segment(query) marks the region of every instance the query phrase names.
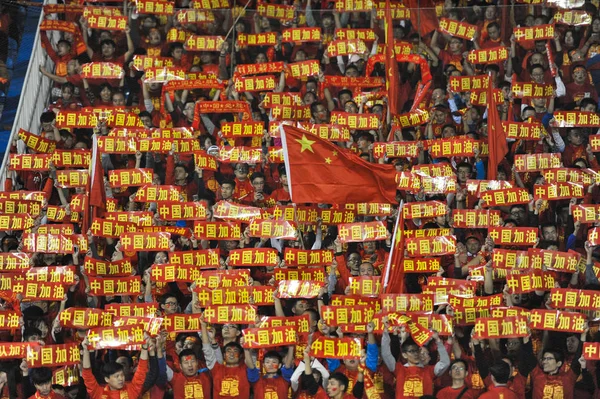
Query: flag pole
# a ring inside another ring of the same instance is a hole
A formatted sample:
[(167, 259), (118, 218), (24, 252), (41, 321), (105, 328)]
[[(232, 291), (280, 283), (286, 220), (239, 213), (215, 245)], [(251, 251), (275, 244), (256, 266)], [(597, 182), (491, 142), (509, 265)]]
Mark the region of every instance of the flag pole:
[(404, 200), (401, 200), (398, 209), (398, 214), (395, 225), (392, 237), (392, 244), (390, 249), (390, 253), (386, 264), (383, 285), (383, 290), (384, 294), (389, 283), (389, 279), (392, 267), (392, 263), (393, 253), (395, 248), (396, 242), (396, 238), (398, 233), (399, 225), (401, 217), (401, 212), (403, 212)]

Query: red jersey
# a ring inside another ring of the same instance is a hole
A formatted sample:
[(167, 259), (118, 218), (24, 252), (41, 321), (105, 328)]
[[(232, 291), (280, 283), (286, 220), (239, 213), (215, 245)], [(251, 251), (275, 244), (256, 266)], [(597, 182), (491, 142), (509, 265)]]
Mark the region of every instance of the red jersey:
[[(439, 391), (435, 398), (442, 399), (456, 399), (461, 393), (465, 387), (455, 388), (450, 387), (446, 387)], [(459, 399), (476, 399), (479, 395), (480, 391), (469, 388), (466, 390)]]
[(311, 395), (305, 391), (302, 391), (298, 393), (295, 397), (297, 399), (329, 399), (329, 397), (323, 388), (320, 386), (317, 391), (316, 395)]
[(211, 371), (213, 378), (213, 399), (237, 398), (244, 399), (249, 399), (250, 395), (250, 384), (247, 378), (246, 366), (243, 364), (233, 367), (229, 367), (219, 363), (216, 363)]
[(148, 369), (148, 360), (140, 359), (136, 372), (131, 382), (125, 383), (124, 389), (118, 390), (111, 390), (109, 386), (101, 386), (97, 381), (91, 369), (92, 368), (82, 368), (82, 374), (87, 392), (91, 399), (137, 399), (141, 396), (144, 382)]
[(481, 395), (479, 399), (519, 399), (519, 397), (511, 390), (505, 386), (498, 387), (493, 386), (488, 388), (488, 391)]
[[(525, 392), (526, 388), (527, 380), (522, 374), (517, 373), (507, 382), (507, 387), (515, 394), (517, 398), (524, 399), (525, 397)], [(484, 381), (485, 385), (489, 389), (494, 386), (489, 374)]]
[(290, 385), (290, 383), (280, 376), (274, 378), (269, 378), (261, 377), (258, 381), (253, 384), (254, 398), (276, 399), (287, 399)]
[(569, 399), (573, 399), (574, 386), (578, 377), (573, 371), (572, 369), (565, 371), (561, 368), (557, 374), (551, 375), (546, 373), (538, 365), (531, 373), (531, 381), (533, 394), (532, 399), (551, 399), (556, 398)]
[(58, 394), (53, 391), (51, 391), (49, 395), (45, 396), (41, 395), (38, 390), (37, 392), (28, 399), (64, 399), (64, 397), (63, 396)]
[(207, 372), (203, 372), (187, 378), (183, 373), (174, 373), (171, 381), (170, 381), (173, 391), (173, 399), (199, 399), (210, 398), (212, 387), (211, 380)]
[(398, 362), (395, 369), (396, 381), (396, 399), (417, 399), (424, 395), (432, 395), (434, 386), (433, 382), (435, 377), (434, 370), (434, 366), (429, 365), (424, 367), (412, 366), (406, 366), (399, 362)]

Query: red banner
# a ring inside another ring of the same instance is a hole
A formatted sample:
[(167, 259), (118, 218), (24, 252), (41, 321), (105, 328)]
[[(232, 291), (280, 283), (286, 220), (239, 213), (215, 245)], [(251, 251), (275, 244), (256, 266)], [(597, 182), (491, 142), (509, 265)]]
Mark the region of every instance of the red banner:
[(488, 88), (489, 81), (489, 77), (486, 75), (479, 75), (475, 76), (451, 76), (449, 79), (449, 85), (451, 90), (456, 93), (461, 92), (469, 92), (475, 90), (482, 90)]
[(159, 232), (158, 233), (148, 232), (127, 232), (121, 235), (120, 241), (123, 251), (127, 252), (134, 251), (170, 251), (170, 242), (171, 234)]
[(116, 296), (139, 295), (141, 292), (141, 280), (140, 276), (124, 277), (114, 278), (116, 277), (99, 277), (89, 276), (89, 286), (90, 290), (89, 294), (93, 296)]
[(378, 296), (382, 293), (381, 278), (380, 276), (361, 276), (359, 277), (350, 277), (349, 280), (350, 295), (369, 296)]
[(219, 249), (209, 249), (207, 250), (201, 250), (179, 251), (169, 252), (169, 259), (171, 263), (183, 265), (194, 265), (206, 268), (215, 268), (219, 267), (220, 254)]
[(49, 169), (52, 158), (52, 154), (11, 154), (9, 164), (9, 170), (24, 171), (46, 171)]
[(327, 276), (322, 268), (312, 268), (292, 269), (276, 268), (273, 274), (273, 277), (276, 282), (287, 280), (312, 281), (321, 282), (325, 282)]
[(145, 169), (130, 169), (110, 170), (108, 173), (108, 178), (110, 187), (118, 187), (139, 186), (152, 184), (153, 173), (153, 169), (147, 168)]
[(514, 82), (511, 88), (512, 95), (516, 98), (546, 98), (554, 96), (554, 87), (550, 84), (539, 84), (531, 82), (522, 83)]
[(229, 252), (228, 262), (229, 266), (243, 267), (254, 266), (277, 266), (279, 263), (278, 254), (277, 250), (270, 248), (246, 248), (242, 249), (234, 249)]
[(475, 49), (470, 51), (467, 58), (471, 64), (495, 64), (502, 63), (508, 59), (509, 51), (507, 47), (499, 46), (501, 47), (496, 47), (484, 49)]
[(155, 317), (158, 309), (158, 303), (136, 303), (116, 304), (105, 304), (105, 311), (112, 314), (116, 317)]
[(449, 236), (425, 237), (415, 237), (407, 238), (405, 242), (405, 249), (407, 252), (409, 257), (421, 257), (438, 256), (454, 254), (456, 250), (456, 237), (451, 235)]
[(527, 325), (527, 321), (525, 318), (513, 317), (500, 319), (491, 317), (493, 318), (481, 318), (477, 320), (474, 329), (474, 334), (473, 338), (478, 339), (490, 339), (513, 338), (525, 337), (529, 335)]
[(361, 55), (367, 52), (368, 50), (364, 42), (360, 40), (357, 39), (353, 40), (334, 40), (330, 42), (325, 53), (329, 57), (346, 56), (354, 54)]
[(294, 222), (266, 219), (253, 219), (249, 225), (250, 237), (271, 238), (290, 240), (296, 240), (297, 238), (296, 224)]
[(204, 318), (207, 323), (214, 324), (226, 324), (230, 323), (239, 324), (253, 324), (256, 322), (257, 310), (255, 306), (249, 305), (236, 305), (232, 306), (224, 305), (215, 305), (207, 307), (204, 312)]
[(164, 202), (158, 205), (158, 213), (162, 220), (172, 221), (185, 220), (205, 220), (207, 217), (207, 204), (203, 201), (197, 201), (195, 202)]
[(555, 280), (553, 276), (550, 272), (544, 272), (541, 270), (532, 270), (519, 274), (507, 274), (506, 283), (511, 293), (529, 293), (535, 291), (549, 291), (554, 288)]
[(433, 295), (415, 294), (386, 294), (380, 296), (381, 307), (384, 312), (420, 312), (418, 311), (427, 312), (432, 312), (434, 305), (434, 299)]
[(282, 298), (314, 298), (318, 296), (319, 292), (324, 285), (324, 282), (311, 281), (289, 280), (283, 280), (279, 282), (277, 289), (277, 297)]
[(513, 30), (513, 34), (517, 42), (535, 41), (542, 40), (553, 40), (555, 32), (554, 25), (550, 24), (544, 25), (539, 25), (531, 27), (515, 27)]
[(374, 114), (368, 114), (352, 113), (337, 111), (332, 111), (331, 114), (330, 123), (339, 125), (346, 126), (350, 129), (363, 130), (375, 130), (379, 129), (379, 117)]
[(402, 210), (404, 219), (410, 219), (433, 218), (439, 216), (445, 216), (447, 212), (447, 206), (445, 203), (438, 201), (428, 201), (424, 202), (406, 203)]
[[(18, 133), (19, 139), (23, 141), (27, 147), (39, 153), (53, 153), (56, 148), (56, 142), (34, 134), (26, 131), (24, 129), (20, 129)], [(57, 117), (57, 127), (58, 125), (58, 115)]]
[(333, 359), (357, 359), (361, 357), (362, 351), (362, 341), (358, 338), (331, 338), (322, 336), (317, 338), (312, 344), (310, 350), (310, 356), (317, 358), (324, 359), (330, 358)]
[(531, 310), (529, 322), (531, 329), (577, 333), (582, 333), (584, 330), (586, 320), (585, 316), (579, 313), (555, 310), (537, 309)]
[(445, 18), (441, 18), (439, 22), (439, 30), (442, 32), (452, 36), (472, 41), (478, 29), (479, 29), (477, 25), (472, 25), (464, 22), (456, 21), (451, 19)]
[[(8, 214), (6, 215), (0, 215), (0, 231), (11, 231), (26, 230), (32, 228), (34, 225), (34, 219), (28, 214)], [(42, 225), (44, 226), (39, 226), (38, 230), (39, 234), (44, 232), (39, 230), (50, 225)], [(72, 230), (73, 225), (70, 225)]]
[(338, 227), (338, 236), (341, 242), (354, 242), (375, 241), (386, 240), (389, 233), (384, 223), (380, 221), (373, 222), (356, 223), (340, 224)]
[(540, 199), (549, 200), (560, 200), (574, 198), (584, 198), (586, 193), (585, 193), (583, 185), (569, 182), (561, 183), (538, 185), (534, 185), (534, 200)]
[(329, 250), (306, 250), (286, 247), (284, 251), (285, 266), (325, 266), (330, 265), (333, 261), (333, 252)]
[(538, 229), (531, 227), (520, 227), (510, 228), (493, 226), (488, 229), (488, 236), (493, 239), (496, 245), (525, 246), (532, 246), (536, 244), (538, 236)]
[(378, 159), (383, 157), (392, 158), (410, 158), (417, 157), (420, 151), (416, 142), (389, 142), (387, 143), (374, 143), (373, 152), (374, 157)]
[(484, 207), (509, 206), (519, 204), (528, 204), (530, 201), (528, 190), (523, 188), (507, 188), (509, 189), (491, 190), (487, 190), (479, 196), (485, 202), (481, 205)]
[(492, 226), (500, 226), (502, 220), (500, 211), (492, 210), (482, 210), (460, 209), (454, 209), (452, 213), (453, 223), (453, 228), (488, 228)]
[(251, 328), (242, 330), (242, 334), (244, 338), (244, 343), (243, 347), (251, 349), (276, 347), (283, 346), (295, 345), (298, 338), (294, 326), (285, 326), (281, 327), (274, 327), (266, 329), (260, 328)]
[(76, 342), (67, 344), (36, 346), (28, 346), (26, 359), (27, 365), (30, 369), (42, 367), (55, 367), (65, 365), (76, 365), (80, 363), (80, 351), (79, 346)]

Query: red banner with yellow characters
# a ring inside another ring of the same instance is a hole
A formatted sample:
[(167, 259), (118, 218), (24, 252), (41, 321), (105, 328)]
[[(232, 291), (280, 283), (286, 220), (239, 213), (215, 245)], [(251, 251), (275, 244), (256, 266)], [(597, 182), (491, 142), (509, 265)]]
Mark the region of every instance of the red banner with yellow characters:
[(577, 272), (579, 263), (582, 257), (579, 253), (572, 251), (566, 252), (547, 250), (535, 248), (529, 248), (528, 250), (529, 262), (529, 268), (540, 269), (544, 266), (549, 270), (566, 272), (567, 273)]
[(194, 0), (192, 3), (192, 8), (203, 10), (230, 8), (229, 0)]
[(200, 317), (202, 316), (199, 314), (172, 314), (166, 315), (163, 319), (163, 326), (166, 332), (173, 333), (199, 331), (201, 328)]
[(486, 210), (478, 209), (480, 210), (462, 209), (454, 209), (452, 213), (453, 225), (454, 228), (487, 228), (491, 226), (499, 226), (501, 223), (501, 212), (496, 210)]
[(101, 237), (117, 238), (121, 237), (125, 233), (134, 232), (137, 230), (137, 226), (132, 223), (112, 221), (98, 218), (94, 218), (94, 219), (90, 227), (93, 235)]
[(22, 316), (20, 312), (14, 311), (0, 311), (0, 331), (5, 330), (15, 330), (20, 328), (20, 319)]
[(551, 183), (564, 182), (579, 183), (588, 186), (594, 183), (600, 183), (600, 173), (599, 173), (591, 169), (563, 168), (558, 169), (550, 169), (542, 172), (546, 183), (550, 184)]
[(477, 49), (471, 50), (468, 54), (467, 58), (471, 64), (495, 64), (502, 63), (508, 59), (509, 51), (507, 47), (500, 46), (496, 47), (484, 49)]
[(296, 223), (288, 221), (284, 221), (267, 219), (253, 219), (249, 225), (250, 237), (269, 238), (273, 238), (289, 240), (296, 240), (297, 236)]
[(383, 78), (377, 77), (356, 77), (334, 76), (325, 76), (325, 87), (336, 87), (359, 88), (372, 88), (383, 87), (385, 83)]
[(588, 230), (588, 242), (589, 240), (591, 246), (595, 246), (600, 245), (600, 228), (595, 227)]
[(553, 288), (550, 293), (550, 304), (552, 308), (559, 309), (589, 310), (596, 311), (600, 306), (600, 292), (591, 290), (568, 289), (562, 288)]
[(492, 226), (488, 230), (488, 236), (493, 239), (496, 245), (525, 246), (531, 246), (535, 245), (538, 237), (538, 229), (531, 227), (514, 227), (516, 228)]
[(69, 344), (27, 346), (26, 362), (29, 369), (43, 367), (55, 367), (65, 365), (76, 365), (80, 363), (80, 351), (78, 343), (67, 343)]
[(144, 169), (139, 168), (135, 169), (127, 169), (109, 170), (108, 177), (110, 187), (132, 187), (152, 184), (153, 173), (153, 169), (147, 168)]
[(447, 206), (445, 203), (438, 201), (428, 201), (424, 202), (406, 203), (402, 210), (404, 219), (410, 219), (433, 218), (439, 216), (445, 216), (447, 212)]
[(74, 386), (79, 384), (79, 368), (77, 364), (73, 366), (64, 366), (54, 369), (52, 373), (52, 385), (60, 385), (64, 387)]
[(537, 122), (518, 122), (502, 121), (503, 130), (507, 138), (515, 139), (528, 140), (539, 140), (543, 136), (547, 134), (544, 127), (541, 123)]
[(590, 25), (592, 22), (592, 16), (583, 10), (556, 10), (553, 17), (554, 21), (558, 24), (562, 24), (574, 26), (585, 25)]
[(237, 286), (235, 287), (220, 287), (212, 289), (202, 288), (198, 293), (198, 301), (201, 307), (205, 307), (209, 305), (233, 305), (248, 304), (252, 299), (252, 304), (256, 306), (273, 306), (274, 302), (273, 296), (276, 288), (272, 286)]
[(193, 153), (195, 165), (199, 167), (204, 170), (213, 170), (213, 171), (217, 169), (217, 163), (216, 158), (202, 151), (202, 152), (197, 151)]
[(259, 2), (257, 6), (257, 11), (258, 15), (264, 17), (277, 19), (283, 22), (288, 22), (293, 20), (295, 15), (296, 9), (293, 5), (272, 4), (264, 2)]
[(441, 18), (439, 22), (439, 30), (442, 32), (455, 37), (472, 41), (474, 38), (475, 34), (479, 28), (475, 25), (473, 25), (463, 22), (453, 20), (446, 18)]
[(526, 172), (543, 171), (552, 168), (562, 168), (561, 159), (561, 153), (540, 153), (536, 154), (516, 154), (514, 163), (517, 172)]
[(529, 322), (531, 329), (553, 331), (576, 333), (583, 333), (585, 326), (586, 318), (583, 314), (575, 312), (569, 312), (557, 310), (536, 309), (531, 310)]
[(582, 184), (580, 184), (569, 182), (560, 183), (537, 185), (534, 186), (534, 200), (542, 199), (547, 200), (560, 200), (574, 198), (584, 198), (586, 193)]
[(525, 318), (513, 317), (501, 319), (499, 318), (490, 317), (488, 318), (481, 318), (476, 321), (474, 329), (474, 334), (473, 338), (478, 339), (489, 339), (516, 338), (525, 337), (529, 335), (527, 325), (527, 321)]
[(583, 345), (583, 358), (589, 361), (595, 361), (600, 360), (600, 343), (596, 342), (584, 342)]
[(417, 294), (385, 294), (380, 296), (381, 306), (382, 311), (387, 312), (433, 312), (434, 303), (434, 299), (433, 295)]
[(120, 304), (109, 304), (105, 305), (105, 311), (109, 313), (113, 314), (114, 317), (155, 317), (158, 309), (158, 303), (124, 303)]
[(246, 305), (236, 305), (232, 306), (224, 305), (213, 305), (206, 308), (203, 315), (206, 322), (212, 324), (227, 324), (231, 323), (236, 324), (253, 324), (256, 322), (257, 308), (252, 305), (244, 304)]
[(11, 154), (9, 162), (9, 170), (24, 171), (45, 171), (49, 170), (50, 164), (52, 160), (52, 154)]
[(90, 290), (89, 294), (93, 296), (116, 296), (139, 295), (141, 291), (141, 279), (139, 276), (123, 277), (97, 277), (89, 276), (89, 286)]
[[(28, 252), (55, 253), (67, 253), (72, 254), (74, 250), (73, 246), (80, 243), (76, 235), (67, 236), (67, 235), (24, 233), (22, 237), (23, 251)], [(79, 249), (83, 251), (83, 247)]]
[(345, 204), (345, 209), (351, 211), (355, 211), (357, 215), (366, 216), (390, 216), (392, 213), (392, 208), (391, 204), (379, 203), (358, 203), (354, 204)]
[(130, 258), (126, 258), (113, 262), (96, 259), (86, 256), (83, 265), (86, 275), (90, 276), (109, 277), (125, 277), (130, 276), (135, 272)]
[(375, 2), (376, 8), (376, 13), (377, 19), (385, 19), (385, 10), (387, 7), (391, 7), (391, 16), (393, 20), (405, 20), (410, 19), (411, 14), (411, 10), (407, 7), (401, 2), (390, 2), (379, 1)]
[(124, 71), (122, 67), (116, 64), (108, 62), (94, 62), (90, 63), (82, 64), (80, 74), (81, 78), (88, 79), (99, 79), (118, 80), (122, 79), (124, 75)]
[(242, 330), (242, 334), (244, 339), (244, 343), (243, 347), (248, 349), (269, 348), (274, 347), (295, 345), (298, 339), (295, 327), (293, 326), (281, 326), (283, 327), (259, 328), (250, 328)]
[(85, 168), (89, 167), (91, 159), (91, 150), (56, 150), (52, 155), (52, 161), (57, 168), (67, 167), (68, 168)]
[(200, 266), (206, 268), (215, 268), (219, 266), (220, 254), (219, 249), (208, 249), (206, 250), (201, 250), (179, 251), (169, 252), (169, 258), (170, 262), (176, 264)]
[(381, 276), (360, 276), (358, 277), (349, 277), (349, 283), (350, 295), (368, 296), (373, 297), (378, 296), (382, 293)]
[(109, 212), (105, 213), (105, 218), (108, 220), (112, 220), (120, 222), (127, 222), (132, 223), (139, 227), (147, 227), (152, 225), (152, 220), (153, 216), (152, 212), (142, 211), (119, 211), (115, 212)]
[(324, 306), (320, 308), (321, 320), (328, 326), (340, 326), (344, 332), (352, 333), (355, 332), (364, 332), (366, 331), (365, 327), (372, 319), (375, 313), (375, 308), (368, 306)]
[(118, 327), (109, 327), (90, 329), (87, 336), (90, 350), (113, 349), (125, 349), (134, 346), (145, 344), (144, 329), (140, 324), (136, 326)]
[(375, 40), (376, 35), (373, 29), (361, 29), (345, 28), (340, 29), (335, 29), (335, 40), (360, 40), (366, 42), (371, 42)]
[(479, 75), (475, 76), (453, 76), (449, 78), (449, 85), (451, 90), (456, 93), (461, 92), (469, 92), (474, 90), (478, 90), (487, 89), (489, 84), (489, 77), (486, 75)]
[(571, 213), (575, 222), (578, 222), (586, 224), (595, 223), (600, 219), (600, 204), (580, 204), (578, 205), (571, 205)]
[(90, 29), (94, 29), (116, 31), (124, 31), (128, 25), (128, 18), (125, 16), (117, 16), (113, 15), (109, 16), (97, 16), (91, 15), (87, 17), (87, 24)]
[(505, 189), (514, 188), (510, 182), (494, 180), (467, 180), (467, 189), (468, 193), (477, 197), (477, 198), (481, 198), (482, 194), (487, 191), (501, 190)]
[(194, 224), (194, 235), (199, 240), (239, 240), (241, 237), (241, 222), (216, 222), (196, 221)]
[(259, 76), (254, 76), (238, 77), (234, 79), (234, 86), (237, 92), (254, 92), (271, 91), (276, 89), (278, 81), (277, 77), (273, 75), (261, 75)]
[(153, 185), (146, 185), (139, 188), (136, 193), (135, 198), (135, 202), (164, 202), (173, 201), (177, 202), (180, 201), (183, 194), (181, 188), (177, 186), (169, 185), (151, 186)]
[(229, 266), (243, 267), (256, 266), (277, 266), (279, 263), (278, 254), (277, 250), (270, 248), (245, 248), (241, 249), (234, 249), (229, 252), (228, 262)]
[(330, 265), (333, 261), (333, 252), (329, 250), (308, 250), (286, 247), (284, 251), (284, 258), (286, 266), (296, 266), (300, 267), (317, 266), (325, 266)]
[(305, 120), (307, 121), (311, 119), (311, 114), (310, 107), (301, 105), (299, 106), (273, 105), (271, 109), (271, 117), (275, 120), (293, 120), (300, 121)]
[(433, 229), (407, 230), (404, 230), (403, 233), (404, 237), (411, 238), (436, 237), (437, 236), (446, 236), (450, 235), (450, 228), (435, 228)]
[[(471, 105), (485, 106), (489, 103), (488, 98), (488, 89), (483, 89), (481, 90), (475, 90), (470, 93), (470, 101)], [(498, 103), (504, 103), (504, 96), (502, 90), (498, 89), (492, 89), (492, 93), (494, 100)]]
[[(208, 10), (192, 9), (181, 9), (175, 13), (175, 17), (179, 23), (184, 24), (193, 24), (211, 22), (215, 21), (214, 13)], [(185, 42), (185, 38), (190, 34), (183, 30), (178, 30), (172, 29), (168, 32), (167, 39), (174, 41)], [(197, 1), (192, 2), (197, 4)]]
[(187, 39), (184, 46), (187, 51), (220, 51), (223, 43), (224, 43), (224, 38), (221, 36), (204, 36), (191, 34)]
[(456, 237), (451, 235), (449, 236), (425, 237), (411, 237), (406, 239), (405, 244), (405, 249), (407, 252), (409, 257), (419, 257), (440, 256), (454, 254), (456, 250)]
[(9, 272), (18, 272), (28, 270), (31, 266), (30, 262), (31, 262), (32, 255), (27, 253), (21, 252), (12, 252), (8, 253), (0, 253), (0, 273)]
[(530, 266), (530, 261), (528, 251), (510, 250), (502, 249), (498, 248), (494, 248), (492, 255), (492, 265), (494, 269), (528, 269)]
[(534, 269), (529, 271), (518, 274), (508, 274), (506, 278), (506, 283), (511, 293), (529, 293), (535, 291), (549, 291), (554, 287), (555, 279), (552, 273)]
[(331, 338), (322, 336), (314, 340), (310, 348), (310, 356), (317, 358), (343, 359), (341, 360), (350, 359), (357, 359), (361, 357), (362, 351), (362, 343), (360, 338)]
[[(10, 214), (6, 215), (0, 215), (0, 231), (14, 231), (30, 229), (34, 226), (34, 219), (28, 214)], [(43, 225), (39, 228), (44, 227)]]
[(109, 327), (113, 325), (113, 315), (101, 309), (72, 307), (64, 310), (59, 314), (60, 325), (67, 328), (84, 329), (99, 327)]
[(293, 327), (296, 332), (300, 335), (307, 335), (310, 331), (310, 319), (306, 313), (301, 316), (287, 317), (263, 316), (260, 320), (255, 326), (262, 329), (270, 328), (285, 327), (283, 326)]
[(320, 64), (318, 60), (308, 60), (292, 63), (287, 65), (287, 69), (291, 77), (298, 79), (306, 80), (307, 77), (312, 76), (317, 76), (321, 72), (320, 68)]
[[(302, 101), (299, 95), (295, 93), (287, 92), (276, 93), (274, 92), (266, 92), (262, 104), (263, 108), (269, 109), (276, 105), (295, 106), (302, 105)], [(271, 121), (270, 126), (274, 124)]]
[(356, 40), (334, 40), (330, 42), (328, 46), (326, 51), (326, 55), (330, 58), (340, 56), (346, 56), (350, 55), (355, 54), (361, 55), (366, 53), (368, 49), (365, 44), (362, 40), (354, 39)]
[(541, 84), (530, 82), (522, 83), (516, 82), (512, 84), (511, 90), (513, 97), (518, 98), (546, 98), (554, 96), (554, 87), (550, 84)]
[(88, 183), (89, 178), (89, 174), (88, 170), (56, 170), (56, 182), (58, 187), (63, 188), (73, 188), (86, 187)]
[(257, 218), (266, 217), (265, 213), (259, 208), (251, 206), (240, 205), (226, 201), (219, 201), (215, 206), (213, 213), (213, 215), (216, 219), (249, 221), (252, 219)]
[(435, 177), (442, 177), (453, 176), (456, 174), (448, 162), (441, 162), (437, 164), (426, 164), (416, 165), (412, 167), (412, 173), (417, 173), (415, 174)]
[(373, 152), (373, 156), (377, 159), (384, 157), (391, 158), (412, 158), (417, 157), (420, 151), (417, 144), (413, 142), (390, 142), (386, 143), (374, 143)]
[(145, 70), (144, 77), (144, 83), (164, 83), (168, 82), (172, 80), (186, 80), (186, 72), (184, 68), (174, 67), (163, 67), (161, 68), (153, 67)]
[(120, 241), (123, 251), (129, 252), (130, 251), (170, 251), (170, 242), (171, 234), (159, 232), (158, 233), (150, 232), (127, 232), (123, 234), (122, 233)]
[(338, 225), (338, 236), (341, 242), (345, 243), (350, 242), (377, 241), (386, 240), (389, 233), (385, 225), (382, 221), (377, 221), (373, 222), (352, 223), (342, 224)]
[(244, 147), (221, 147), (217, 156), (217, 160), (222, 163), (245, 163), (254, 164), (262, 162), (262, 148)]
[(18, 133), (19, 139), (23, 141), (27, 147), (39, 153), (53, 153), (56, 149), (56, 142), (37, 135), (31, 133), (21, 128)]
[(240, 47), (259, 46), (273, 46), (277, 44), (277, 33), (273, 32), (269, 32), (265, 33), (249, 34), (244, 33), (238, 34), (237, 39), (238, 44)]
[(201, 272), (200, 276), (196, 281), (196, 292), (201, 292), (204, 287), (211, 289), (219, 287), (236, 287), (249, 286), (250, 269), (235, 269), (233, 270), (205, 270)]
[(14, 279), (20, 281), (26, 280), (36, 282), (48, 282), (57, 283), (74, 284), (75, 266), (44, 266), (42, 267), (35, 267), (28, 270), (24, 276), (20, 275), (15, 276)]
[(14, 214), (28, 214), (34, 217), (39, 215), (41, 213), (42, 203), (36, 200), (12, 199), (3, 198), (5, 199), (0, 199), (0, 213), (13, 215)]
[(200, 277), (202, 268), (194, 265), (164, 264), (154, 264), (151, 269), (151, 277), (153, 281), (164, 283), (179, 281), (182, 282), (196, 282)]
[(65, 223), (66, 224), (48, 224), (39, 226), (36, 231), (37, 234), (61, 234), (70, 235), (74, 234), (74, 228), (73, 224), (69, 224)]
[(482, 207), (509, 206), (520, 204), (528, 204), (530, 201), (528, 189), (523, 188), (506, 188), (508, 189), (492, 190), (486, 190), (480, 197), (483, 201)]
[[(556, 111), (553, 115), (558, 127), (597, 127), (600, 122), (600, 116), (594, 112), (576, 111)], [(593, 149), (599, 147), (597, 135), (589, 135), (589, 141)]]
[(323, 269), (319, 268), (288, 269), (286, 268), (277, 268), (273, 274), (273, 278), (276, 282), (288, 280), (311, 281), (321, 282), (325, 282), (327, 277)]
[(20, 294), (22, 298), (21, 300), (30, 301), (61, 301), (64, 299), (65, 291), (65, 283), (49, 283), (29, 281), (24, 282), (15, 280), (7, 276), (8, 277), (1, 277), (0, 286), (2, 289), (0, 292), (0, 296), (4, 298), (9, 298)]
[(337, 111), (333, 111), (331, 114), (331, 123), (343, 126), (346, 126), (351, 129), (362, 130), (375, 130), (379, 128), (379, 119), (377, 115), (373, 114), (368, 114), (352, 113)]
[(402, 260), (402, 268), (405, 273), (436, 273), (440, 271), (441, 265), (440, 258), (432, 257), (425, 258), (406, 258)]
[(133, 68), (137, 71), (144, 71), (145, 69), (152, 68), (172, 67), (174, 66), (172, 58), (162, 57), (155, 57), (144, 55), (134, 55), (133, 60)]
[(429, 121), (429, 112), (426, 110), (416, 109), (404, 114), (397, 115), (393, 117), (393, 124), (402, 128), (418, 126), (425, 124)]
[(245, 123), (237, 122), (226, 122), (221, 125), (221, 132), (224, 138), (228, 138), (251, 137), (258, 136), (262, 137), (264, 133), (264, 122), (249, 122)]
[(164, 202), (158, 205), (158, 213), (161, 219), (169, 221), (186, 220), (205, 220), (207, 216), (207, 205), (205, 201), (196, 201), (194, 202)]
[(553, 24), (544, 24), (546, 25), (541, 25), (529, 27), (515, 27), (513, 30), (513, 34), (517, 42), (522, 42), (544, 40), (554, 40), (555, 28)]
[(98, 137), (98, 150), (104, 153), (115, 154), (134, 154), (137, 152), (138, 142), (137, 138), (133, 137), (125, 137), (103, 136)]
[(424, 144), (425, 150), (428, 150), (432, 158), (445, 158), (454, 156), (457, 157), (470, 157), (474, 156), (475, 144), (474, 140), (459, 138), (452, 138), (448, 139), (426, 140)]
[(277, 297), (286, 299), (291, 298), (313, 298), (317, 297), (321, 289), (326, 283), (315, 281), (287, 280), (279, 281), (276, 293)]
[(321, 29), (318, 27), (303, 27), (301, 28), (292, 28), (284, 29), (282, 35), (282, 43), (288, 43), (321, 42), (322, 36)]

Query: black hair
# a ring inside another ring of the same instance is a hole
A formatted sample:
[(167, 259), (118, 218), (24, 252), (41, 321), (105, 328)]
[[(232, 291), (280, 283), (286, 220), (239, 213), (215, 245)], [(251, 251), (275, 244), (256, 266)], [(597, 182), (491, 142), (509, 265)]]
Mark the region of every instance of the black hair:
[(43, 112), (40, 117), (40, 122), (43, 123), (49, 123), (53, 122), (56, 118), (56, 114), (55, 113), (51, 111), (46, 111), (48, 112)]
[(488, 30), (493, 27), (496, 27), (499, 31), (500, 29), (500, 25), (496, 22), (492, 22), (488, 24), (487, 27)]
[(102, 367), (102, 376), (105, 378), (110, 378), (110, 376), (122, 371), (124, 369), (122, 365), (113, 361), (112, 361), (105, 363)]
[(407, 339), (401, 346), (401, 352), (403, 353), (407, 353), (410, 347), (417, 347), (418, 349), (418, 345), (411, 339)]
[(184, 357), (189, 356), (194, 356), (198, 361), (198, 356), (196, 352), (192, 349), (185, 349), (181, 351), (178, 356), (180, 361), (181, 362)]
[(225, 179), (221, 182), (221, 186), (227, 184), (231, 185), (234, 189), (236, 186), (236, 184), (234, 180), (230, 179)]
[(228, 348), (232, 347), (237, 349), (241, 355), (244, 351), (240, 344), (236, 342), (230, 342), (223, 347), (223, 352), (225, 352)]
[(451, 367), (458, 363), (462, 363), (465, 367), (465, 371), (469, 372), (468, 371), (468, 365), (466, 361), (461, 358), (457, 358), (459, 359), (454, 359), (450, 364), (449, 369), (453, 368)]
[(34, 385), (41, 385), (49, 383), (52, 381), (52, 370), (46, 367), (31, 369), (29, 374), (31, 381)]
[(264, 174), (261, 172), (254, 172), (252, 175), (250, 180), (253, 181), (255, 180), (253, 179), (259, 178), (266, 179)]
[(152, 117), (152, 115), (147, 111), (141, 111), (138, 115), (139, 118), (146, 117)]
[(68, 45), (71, 49), (72, 45), (71, 42), (67, 41), (69, 40), (64, 39), (60, 39), (57, 43), (57, 45), (60, 45), (62, 43)]
[[(338, 99), (340, 98), (342, 94), (349, 94), (351, 97), (352, 99), (353, 95), (353, 94), (351, 90), (347, 89), (343, 89), (338, 92)], [(354, 67), (355, 68), (357, 69), (358, 68)]]
[(562, 352), (555, 349), (547, 348), (548, 349), (544, 349), (542, 353), (542, 357), (546, 355), (547, 353), (553, 355), (557, 363), (558, 362), (563, 362), (564, 364), (564, 355)]
[(500, 384), (506, 384), (511, 376), (510, 375), (510, 366), (504, 361), (499, 361), (492, 365), (489, 369), (490, 374), (494, 377), (495, 381)]
[(337, 380), (340, 385), (344, 385), (344, 389), (343, 392), (347, 392), (345, 391), (347, 390), (349, 385), (349, 381), (347, 376), (340, 372), (334, 372), (329, 376), (329, 380)]
[(263, 361), (264, 360), (268, 358), (277, 359), (280, 364), (282, 363), (282, 358), (280, 354), (276, 351), (273, 350), (266, 352), (263, 357)]
[(100, 42), (100, 47), (104, 46), (106, 44), (111, 45), (115, 48), (117, 47), (115, 41), (111, 39), (105, 39)]
[(23, 332), (22, 336), (24, 342), (28, 342), (28, 341), (31, 337), (36, 335), (41, 338), (42, 334), (41, 332), (38, 328), (34, 327), (26, 327)]

